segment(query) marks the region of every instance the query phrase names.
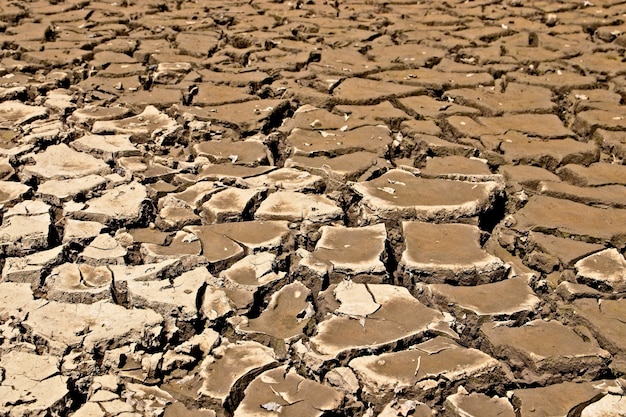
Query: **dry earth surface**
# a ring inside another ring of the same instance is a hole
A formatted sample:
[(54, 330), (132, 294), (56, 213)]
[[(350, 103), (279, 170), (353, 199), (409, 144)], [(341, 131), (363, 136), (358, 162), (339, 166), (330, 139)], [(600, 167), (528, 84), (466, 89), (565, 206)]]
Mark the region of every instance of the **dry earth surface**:
[(625, 416), (626, 330), (626, 75), (626, 0), (450, 0), (446, 1), (266, 0), (5, 0), (0, 9), (0, 416), (71, 416), (75, 417), (192, 416), (461, 416), (466, 417)]

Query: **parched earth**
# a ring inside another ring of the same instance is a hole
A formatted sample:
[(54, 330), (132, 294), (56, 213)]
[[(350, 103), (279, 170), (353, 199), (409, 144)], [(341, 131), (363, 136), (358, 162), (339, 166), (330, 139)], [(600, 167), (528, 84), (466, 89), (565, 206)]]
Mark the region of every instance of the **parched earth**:
[(132, 417), (313, 416), (625, 416), (626, 358), (626, 174), (626, 1), (475, 0), (419, 1), (15, 0), (0, 5), (0, 416)]

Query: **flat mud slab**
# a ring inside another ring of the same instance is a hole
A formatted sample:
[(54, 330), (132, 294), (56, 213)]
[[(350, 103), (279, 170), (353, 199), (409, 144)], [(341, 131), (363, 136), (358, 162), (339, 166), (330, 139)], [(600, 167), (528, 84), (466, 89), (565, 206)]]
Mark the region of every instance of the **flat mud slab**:
[(16, 0), (0, 6), (0, 416), (138, 417), (359, 416), (623, 416), (626, 379), (626, 92), (624, 3), (619, 1), (542, 2), (538, 1), (274, 1), (162, 0), (158, 1)]

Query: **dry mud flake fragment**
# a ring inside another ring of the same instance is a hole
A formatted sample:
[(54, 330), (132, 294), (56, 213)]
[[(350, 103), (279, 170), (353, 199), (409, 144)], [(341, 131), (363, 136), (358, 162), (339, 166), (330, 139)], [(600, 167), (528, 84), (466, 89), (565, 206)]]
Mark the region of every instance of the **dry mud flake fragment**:
[[(321, 356), (322, 360), (333, 359), (341, 355), (350, 359), (360, 351), (385, 346), (400, 341), (410, 341), (430, 330), (439, 330), (444, 333), (451, 333), (445, 321), (443, 314), (436, 310), (427, 307), (412, 296), (406, 288), (384, 284), (361, 284), (353, 283), (357, 288), (366, 285), (375, 303), (380, 304), (380, 308), (371, 314), (359, 316), (350, 316), (336, 312), (318, 324), (316, 334), (311, 339), (312, 354)], [(340, 305), (339, 309), (354, 312), (354, 306), (348, 305)], [(349, 303), (354, 302), (353, 297), (344, 299)]]
[(416, 417), (432, 417), (433, 411), (429, 406), (423, 403), (410, 399), (400, 398), (402, 399), (394, 399), (385, 405), (378, 417), (396, 417), (400, 416), (405, 417), (409, 416)]
[(385, 225), (381, 223), (376, 225), (353, 228), (338, 226), (324, 226), (320, 227), (321, 237), (317, 243), (314, 251), (300, 262), (300, 266), (309, 266), (315, 270), (315, 264), (320, 263), (329, 266), (329, 273), (345, 278), (354, 278), (361, 275), (377, 277), (381, 280), (386, 274), (386, 268), (383, 262), (385, 257), (385, 248), (387, 235)]
[(393, 394), (396, 389), (405, 389), (412, 393), (416, 399), (426, 399), (427, 382), (431, 380), (452, 383), (466, 379), (472, 379), (475, 384), (484, 384), (483, 388), (494, 382), (487, 378), (481, 383), (475, 378), (488, 373), (494, 373), (500, 366), (497, 360), (476, 349), (464, 348), (446, 337), (438, 337), (413, 346), (408, 350), (372, 356), (359, 357), (350, 361), (349, 365), (359, 377), (363, 384), (365, 392), (373, 398), (383, 398)]
[(178, 231), (167, 245), (158, 243), (141, 243), (140, 252), (143, 258), (144, 262), (153, 263), (157, 263), (174, 260), (180, 262), (184, 268), (190, 269), (196, 266), (208, 263), (208, 259), (202, 255), (202, 245), (196, 234), (183, 231)]
[(163, 144), (167, 140), (175, 136), (182, 127), (176, 121), (165, 114), (152, 105), (149, 105), (138, 115), (119, 120), (97, 121), (93, 124), (92, 131), (93, 134), (112, 134), (129, 135), (136, 141), (145, 141), (149, 139), (153, 140), (159, 144)]
[(590, 284), (593, 287), (598, 287), (616, 292), (622, 292), (626, 291), (626, 260), (622, 254), (614, 248), (610, 248), (593, 254), (580, 260), (574, 265), (576, 269), (578, 282)]
[(295, 222), (300, 222), (305, 221), (315, 223), (324, 223), (343, 218), (343, 210), (333, 201), (322, 195), (314, 195), (288, 191), (278, 191), (270, 195), (261, 204), (255, 213), (254, 217), (259, 220), (283, 220)]
[(504, 280), (499, 282), (473, 286), (459, 286), (444, 284), (429, 284), (428, 288), (436, 300), (441, 300), (439, 304), (447, 307), (451, 303), (463, 310), (468, 310), (480, 316), (506, 316), (525, 311), (530, 312), (535, 311), (541, 301), (530, 288), (527, 278), (521, 276)]
[(143, 220), (148, 202), (148, 196), (146, 187), (138, 182), (134, 182), (121, 185), (103, 192), (102, 196), (87, 200), (85, 208), (72, 214), (72, 217), (83, 220), (95, 221), (106, 224), (133, 224), (138, 223)]
[(102, 160), (94, 157), (88, 154), (76, 151), (64, 144), (49, 146), (45, 151), (34, 156), (35, 165), (25, 166), (22, 173), (34, 176), (40, 179), (47, 180), (55, 179), (56, 180), (76, 178), (80, 178), (89, 175), (104, 175), (110, 173), (110, 167)]
[(512, 405), (506, 398), (494, 397), (488, 397), (487, 395), (475, 392), (470, 394), (465, 392), (451, 395), (447, 397), (444, 404), (447, 411), (451, 417), (489, 417), (493, 416), (508, 417), (515, 417), (516, 415)]
[(166, 317), (173, 317), (185, 321), (190, 321), (197, 317), (198, 310), (196, 306), (198, 295), (212, 277), (205, 267), (199, 267), (182, 274), (172, 280), (128, 280), (126, 285), (131, 305), (141, 308), (150, 308)]
[(112, 273), (106, 266), (94, 266), (86, 264), (80, 264), (66, 263), (55, 268), (46, 279), (45, 284), (48, 299), (68, 303), (79, 303), (90, 304), (103, 300), (112, 301), (112, 297), (111, 286), (113, 278)]
[(198, 391), (200, 397), (199, 402), (224, 406), (228, 409), (234, 410), (238, 404), (234, 403), (237, 397), (236, 393), (247, 385), (259, 374), (276, 365), (273, 350), (255, 342), (245, 341), (218, 346), (203, 362), (200, 374), (202, 381), (202, 385)]
[(63, 353), (70, 347), (81, 347), (87, 354), (97, 351), (102, 352), (132, 343), (137, 343), (144, 346), (157, 346), (162, 329), (163, 317), (151, 310), (128, 309), (105, 301), (92, 304), (70, 304), (51, 301), (39, 308), (31, 311), (24, 325), (31, 335), (44, 343), (51, 353)]
[(35, 416), (44, 415), (51, 412), (62, 414), (66, 413), (71, 404), (70, 393), (67, 386), (68, 378), (60, 374), (59, 367), (59, 361), (56, 357), (12, 350), (3, 354), (0, 360), (0, 367), (3, 371), (3, 378), (0, 384), (0, 413), (9, 416)]
[(591, 382), (568, 382), (537, 388), (519, 389), (513, 391), (513, 403), (519, 404), (519, 415), (522, 417), (534, 417), (539, 415), (550, 416), (566, 416), (579, 406), (589, 402), (594, 403), (605, 394), (621, 388), (615, 381), (605, 380)]
[(26, 105), (18, 101), (5, 101), (0, 104), (0, 128), (8, 128), (12, 129), (30, 122), (47, 117), (48, 113), (48, 109), (42, 106), (34, 106)]
[(453, 283), (457, 285), (470, 285), (483, 284), (504, 278), (508, 270), (508, 266), (500, 259), (486, 252), (480, 245), (480, 230), (476, 226), (461, 224), (435, 224), (422, 222), (406, 221), (402, 223), (405, 248), (400, 261), (401, 272), (412, 282), (414, 274), (421, 281), (432, 283)]
[(420, 178), (406, 171), (394, 169), (373, 180), (351, 184), (351, 188), (362, 197), (359, 206), (362, 218), (367, 221), (371, 219), (385, 219), (394, 220), (406, 218), (415, 218), (426, 221), (434, 220), (447, 221), (478, 216), (491, 208), (496, 199), (501, 193), (504, 185), (493, 182), (470, 183), (470, 182)]
[(286, 366), (282, 366), (263, 373), (253, 380), (244, 392), (243, 399), (234, 413), (234, 417), (263, 417), (271, 415), (302, 417), (317, 417), (338, 410), (343, 401), (343, 394), (331, 388), (305, 378), (297, 374), (294, 369), (290, 369)]
[(597, 208), (574, 202), (545, 196), (532, 196), (524, 207), (516, 212), (512, 217), (514, 223), (511, 228), (522, 233), (533, 231), (548, 233), (558, 236), (572, 236), (580, 240), (592, 243), (610, 242), (618, 248), (626, 244), (626, 210), (610, 208)]
[(421, 176), (427, 178), (438, 178), (474, 181), (496, 181), (503, 182), (504, 180), (500, 175), (492, 174), (487, 164), (481, 160), (473, 158), (468, 158), (458, 155), (453, 155), (449, 156), (428, 158), (424, 168), (420, 170)]
[(278, 339), (283, 339), (288, 340), (299, 336), (314, 313), (314, 309), (308, 298), (310, 294), (310, 290), (298, 281), (296, 281), (283, 287), (272, 295), (268, 304), (259, 317), (254, 319), (250, 319), (247, 323), (240, 325), (237, 330), (246, 333), (257, 333), (266, 334)]
[(511, 361), (520, 361), (533, 372), (540, 374), (553, 374), (576, 375), (584, 371), (593, 376), (597, 375), (606, 362), (610, 357), (610, 353), (600, 348), (595, 340), (589, 335), (584, 338), (580, 336), (572, 329), (556, 321), (534, 320), (520, 327), (497, 326), (493, 323), (486, 323), (481, 327), (481, 331), (488, 339), (497, 355), (507, 358)]

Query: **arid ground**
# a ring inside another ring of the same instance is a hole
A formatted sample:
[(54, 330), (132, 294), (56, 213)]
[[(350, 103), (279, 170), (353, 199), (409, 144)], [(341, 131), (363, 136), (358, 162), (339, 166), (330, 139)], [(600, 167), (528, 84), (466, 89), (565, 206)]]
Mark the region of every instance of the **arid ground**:
[(146, 0), (3, 0), (0, 11), (0, 416), (154, 417), (307, 417), (314, 416), (613, 417), (626, 415), (626, 165), (626, 0), (388, 0)]

